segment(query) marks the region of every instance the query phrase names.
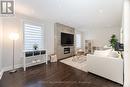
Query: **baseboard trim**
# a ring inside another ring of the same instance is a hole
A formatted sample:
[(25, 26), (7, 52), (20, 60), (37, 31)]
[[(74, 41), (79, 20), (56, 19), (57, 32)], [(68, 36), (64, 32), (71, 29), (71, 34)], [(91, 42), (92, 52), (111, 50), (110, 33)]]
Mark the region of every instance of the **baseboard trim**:
[(1, 80), (4, 72), (2, 69), (0, 72), (0, 80)]
[[(4, 67), (3, 70), (4, 72), (12, 70), (12, 66), (8, 66), (10, 67)], [(22, 64), (18, 64), (14, 66), (16, 68), (14, 69), (22, 68), (24, 66)], [(35, 66), (35, 63), (33, 66), (33, 64), (31, 65), (32, 64), (27, 64), (27, 67), (34, 66)], [(44, 61), (40, 62), (42, 63), (37, 63), (36, 65), (44, 63), (46, 62)]]
[[(4, 67), (3, 70), (4, 72), (12, 70), (12, 66), (8, 66), (10, 67)], [(23, 65), (19, 64), (14, 66), (15, 68), (15, 69), (23, 67), (21, 66)]]

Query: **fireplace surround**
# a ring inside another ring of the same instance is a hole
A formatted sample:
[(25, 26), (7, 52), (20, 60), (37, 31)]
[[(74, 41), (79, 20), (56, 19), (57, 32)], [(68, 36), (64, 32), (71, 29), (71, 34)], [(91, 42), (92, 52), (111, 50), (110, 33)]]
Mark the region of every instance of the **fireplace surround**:
[(59, 23), (55, 23), (54, 30), (54, 52), (57, 56), (58, 60), (59, 59), (70, 57), (74, 55), (75, 51), (75, 39), (74, 40), (74, 45), (70, 46), (64, 45), (66, 46), (61, 45), (61, 33), (65, 33), (74, 35), (75, 38), (75, 30), (73, 27), (72, 27), (64, 25)]

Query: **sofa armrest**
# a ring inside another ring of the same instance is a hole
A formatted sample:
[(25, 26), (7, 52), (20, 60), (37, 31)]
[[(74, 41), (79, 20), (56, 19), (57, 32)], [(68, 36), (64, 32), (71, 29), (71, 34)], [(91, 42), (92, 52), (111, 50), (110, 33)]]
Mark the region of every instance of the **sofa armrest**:
[(119, 58), (106, 57), (102, 57), (93, 55), (87, 55), (87, 64), (88, 72), (90, 72), (106, 78), (121, 84), (123, 84), (123, 59)]

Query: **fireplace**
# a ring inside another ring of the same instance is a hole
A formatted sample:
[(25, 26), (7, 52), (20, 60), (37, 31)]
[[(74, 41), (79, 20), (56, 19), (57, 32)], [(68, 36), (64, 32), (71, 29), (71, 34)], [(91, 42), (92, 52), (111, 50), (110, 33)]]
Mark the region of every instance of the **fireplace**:
[(69, 48), (64, 48), (64, 54), (69, 54), (70, 52), (70, 48), (68, 47)]

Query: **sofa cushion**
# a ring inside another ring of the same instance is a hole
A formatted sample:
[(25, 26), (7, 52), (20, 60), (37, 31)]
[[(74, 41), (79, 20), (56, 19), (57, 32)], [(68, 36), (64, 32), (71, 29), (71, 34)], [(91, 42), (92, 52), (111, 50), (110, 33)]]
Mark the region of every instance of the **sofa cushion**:
[(119, 55), (117, 51), (111, 51), (108, 55), (108, 57), (119, 58)]
[(111, 49), (107, 50), (95, 50), (94, 55), (102, 57), (106, 57), (110, 54), (111, 50)]

